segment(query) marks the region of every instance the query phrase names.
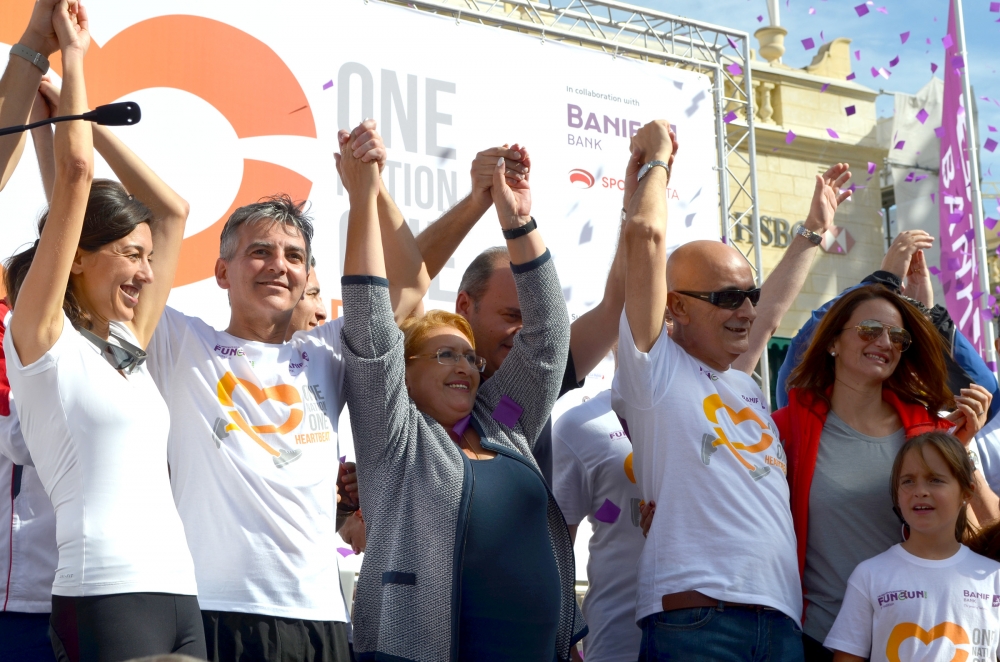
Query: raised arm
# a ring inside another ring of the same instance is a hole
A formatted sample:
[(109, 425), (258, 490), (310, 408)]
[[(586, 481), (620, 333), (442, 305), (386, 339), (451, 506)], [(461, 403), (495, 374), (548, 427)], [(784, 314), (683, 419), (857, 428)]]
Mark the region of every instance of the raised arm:
[[(29, 117), (43, 73), (40, 68), (20, 55), (10, 53), (8, 64), (0, 80), (0, 128), (25, 124)], [(28, 25), (17, 44), (48, 58), (59, 49), (59, 43), (53, 29), (53, 8), (60, 0), (36, 0)], [(4, 188), (19, 160), (27, 137), (22, 133), (0, 137), (0, 191)]]
[[(47, 203), (51, 201), (54, 187), (55, 175), (55, 159), (53, 137), (53, 128), (50, 124), (30, 130)], [(58, 91), (47, 78), (43, 78), (40, 88), (37, 92), (29, 120), (32, 123), (55, 116), (58, 108)], [(51, 92), (55, 90), (55, 96), (50, 98)]]
[[(363, 275), (387, 278), (377, 201), (380, 185), (378, 163), (375, 159), (363, 160), (365, 153), (357, 154), (357, 150), (345, 141), (341, 145), (341, 151), (336, 160), (338, 169), (349, 195), (349, 209), (346, 253), (343, 276)], [(365, 133), (361, 125), (355, 132)]]
[[(32, 261), (17, 297), (10, 330), (20, 361), (24, 366), (33, 363), (48, 351), (59, 337), (63, 327), (63, 302), (81, 233), (93, 175), (93, 157), (92, 134), (90, 124), (80, 120), (60, 123), (55, 132), (56, 176), (48, 217)], [(83, 73), (83, 59), (90, 42), (86, 11), (80, 4), (61, 1), (51, 17), (62, 49), (64, 90), (58, 113), (68, 115), (85, 113), (88, 108)]]
[(468, 196), (459, 202), (417, 236), (416, 240), (431, 279), (437, 276), (471, 230), (493, 203), (491, 192), (493, 177), (498, 158), (503, 157), (505, 161), (507, 183), (511, 185), (528, 175), (528, 167), (521, 162), (522, 154), (506, 145), (490, 148), (477, 153), (470, 170), (472, 190)]
[[(763, 284), (756, 318), (751, 329), (748, 350), (733, 363), (732, 367), (748, 374), (752, 373), (769, 340), (777, 330), (782, 318), (800, 292), (819, 247), (801, 235), (796, 235), (779, 262)], [(804, 222), (804, 228), (822, 236), (832, 225), (838, 206), (851, 195), (850, 191), (841, 191), (851, 176), (848, 164), (840, 163), (832, 166), (821, 176), (816, 175), (816, 183), (808, 217)]]
[[(376, 202), (384, 260), (390, 285), (390, 298), (397, 323), (403, 320), (417, 308), (430, 285), (430, 280), (419, 249), (407, 223), (385, 187), (383, 181), (379, 178), (379, 190)], [(375, 120), (368, 119), (349, 134), (344, 130), (339, 133), (339, 141), (342, 146), (349, 142), (352, 155), (364, 162), (376, 162), (380, 172), (385, 164), (386, 152), (381, 136), (377, 133)], [(342, 154), (335, 154), (339, 171)], [(345, 181), (345, 186), (350, 194), (350, 189)]]
[[(667, 297), (666, 268), (666, 240), (667, 218), (666, 188), (670, 174), (662, 167), (652, 167), (640, 181), (627, 210), (628, 220), (624, 231), (626, 270), (625, 312), (637, 350), (647, 353), (657, 340), (664, 325)], [(665, 120), (656, 120), (642, 127), (632, 139), (631, 152), (639, 162), (661, 161), (672, 164), (676, 138)]]
[[(570, 351), (577, 378), (582, 378), (591, 372), (610, 351), (617, 339), (620, 319), (625, 300), (625, 252), (623, 244), (623, 237), (626, 221), (623, 213), (614, 256), (607, 279), (603, 298), (596, 306), (575, 320), (571, 326)], [(627, 210), (638, 183), (637, 175), (641, 164), (635, 154), (630, 154), (626, 170), (623, 212)]]

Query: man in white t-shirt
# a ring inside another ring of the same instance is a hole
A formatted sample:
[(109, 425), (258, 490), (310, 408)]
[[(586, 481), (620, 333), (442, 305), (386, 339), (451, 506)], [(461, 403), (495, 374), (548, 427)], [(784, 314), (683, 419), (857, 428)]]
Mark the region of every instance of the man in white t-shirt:
[[(349, 660), (346, 607), (343, 601), (336, 557), (336, 485), (339, 463), (337, 424), (343, 405), (343, 373), (339, 319), (294, 334), (284, 342), (294, 311), (306, 287), (311, 256), (312, 225), (301, 204), (279, 195), (235, 210), (223, 229), (215, 280), (229, 295), (232, 316), (227, 330), (218, 331), (202, 321), (167, 307), (147, 349), (149, 369), (171, 411), (168, 454), (173, 492), (194, 560), (210, 660)], [(419, 254), (410, 236), (411, 246), (386, 245), (394, 301), (411, 309), (426, 289), (426, 277), (421, 280)], [(350, 136), (369, 158), (384, 162), (385, 151), (371, 121)], [(409, 231), (387, 193), (379, 199), (380, 219), (392, 226), (387, 236), (400, 237)]]
[[(666, 260), (666, 187), (676, 142), (667, 122), (656, 121), (641, 128), (631, 143), (643, 163), (625, 231), (626, 301), (620, 327), (619, 366), (613, 385), (615, 411), (625, 420), (634, 446), (633, 471), (643, 498), (658, 505), (639, 563), (636, 619), (643, 629), (640, 660), (802, 660), (800, 621), (802, 600), (787, 482), (785, 456), (759, 387), (749, 374), (805, 279), (820, 235), (831, 225), (848, 167), (840, 163), (818, 178), (810, 216), (763, 288), (765, 305), (754, 307), (761, 296), (746, 258), (722, 242), (698, 241), (681, 246)], [(668, 337), (663, 320), (668, 307), (674, 326)]]
[(636, 568), (644, 542), (640, 522), (640, 496), (632, 470), (632, 446), (611, 406), (611, 391), (606, 390), (559, 416), (552, 429), (553, 491), (574, 540), (580, 523), (586, 518), (594, 529), (589, 542), (588, 589), (582, 607), (590, 631), (583, 641), (584, 659), (590, 662), (635, 662), (639, 651), (641, 632), (635, 622)]

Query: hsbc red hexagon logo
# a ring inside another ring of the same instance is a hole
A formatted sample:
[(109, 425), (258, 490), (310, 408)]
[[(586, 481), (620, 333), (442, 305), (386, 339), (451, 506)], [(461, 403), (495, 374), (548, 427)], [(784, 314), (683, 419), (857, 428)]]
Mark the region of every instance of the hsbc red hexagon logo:
[(587, 171), (582, 169), (573, 169), (569, 171), (569, 181), (578, 188), (587, 189), (591, 188), (595, 184), (595, 179), (593, 175)]

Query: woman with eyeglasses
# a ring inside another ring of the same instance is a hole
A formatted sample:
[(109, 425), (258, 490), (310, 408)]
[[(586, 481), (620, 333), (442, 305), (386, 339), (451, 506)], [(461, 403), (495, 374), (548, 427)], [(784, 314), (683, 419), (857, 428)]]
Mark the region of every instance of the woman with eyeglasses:
[[(987, 390), (975, 384), (955, 396), (948, 390), (941, 335), (917, 308), (882, 285), (869, 285), (847, 292), (824, 316), (802, 360), (789, 378), (789, 405), (773, 414), (788, 457), (788, 479), (805, 603), (803, 635), (807, 660), (832, 660), (834, 654), (821, 646), (840, 609), (849, 575), (860, 562), (880, 554), (900, 540), (902, 523), (885, 488), (896, 454), (908, 438), (937, 429), (950, 430), (966, 445), (984, 424), (991, 398)], [(991, 519), (997, 515), (996, 498), (978, 471), (976, 496), (971, 503), (975, 515)]]
[(355, 649), (363, 658), (539, 661), (568, 660), (571, 646), (586, 629), (575, 599), (572, 543), (564, 519), (530, 452), (558, 396), (568, 352), (569, 321), (554, 265), (531, 216), (528, 179), (507, 171), (500, 158), (493, 175), (492, 197), (506, 238), (524, 323), (504, 364), (483, 384), (480, 375), (485, 362), (476, 355), (472, 330), (462, 317), (437, 310), (395, 326), (389, 297), (376, 206), (379, 173), (374, 164), (363, 164), (348, 151), (341, 154), (341, 173), (351, 201), (342, 292), (345, 322), (343, 332), (347, 398), (355, 440), (360, 501), (367, 528), (367, 548), (359, 580), (354, 616)]
[[(52, 591), (50, 635), (57, 660), (92, 662), (179, 653), (205, 658), (206, 646), (192, 558), (171, 491), (167, 464), (168, 408), (144, 366), (144, 350), (164, 309), (176, 268), (189, 207), (107, 129), (78, 120), (58, 124), (54, 134), (55, 176), (49, 208), (40, 223), (40, 240), (6, 262), (5, 284), (14, 310), (4, 342), (8, 375), (27, 449), (55, 511), (58, 560)], [(86, 10), (75, 0), (60, 0), (52, 13), (52, 28), (62, 51), (63, 92), (43, 86), (43, 92), (57, 103), (59, 115), (78, 115), (88, 111), (83, 62), (90, 40)], [(95, 146), (123, 183), (93, 179)]]

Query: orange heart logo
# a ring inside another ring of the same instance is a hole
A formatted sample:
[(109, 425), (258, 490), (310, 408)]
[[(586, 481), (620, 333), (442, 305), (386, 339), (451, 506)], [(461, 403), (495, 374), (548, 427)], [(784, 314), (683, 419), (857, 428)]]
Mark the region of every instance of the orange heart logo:
[(744, 407), (737, 412), (723, 402), (718, 394), (713, 394), (705, 398), (703, 405), (705, 415), (710, 422), (718, 426), (713, 428), (716, 437), (706, 434), (703, 439), (703, 461), (708, 465), (708, 459), (715, 451), (717, 446), (725, 446), (751, 474), (756, 481), (769, 473), (769, 467), (764, 466), (756, 467), (741, 456), (740, 450), (753, 454), (762, 452), (771, 446), (774, 437), (766, 432), (761, 432), (761, 440), (755, 444), (751, 445), (729, 440), (719, 423), (718, 412), (724, 410), (734, 425), (738, 425), (746, 421), (753, 421), (763, 430), (769, 430), (768, 425), (749, 407)]
[[(217, 384), (218, 399), (223, 406), (229, 408), (228, 413), (235, 423), (225, 427), (226, 431), (239, 429), (274, 457), (275, 464), (280, 467), (293, 461), (301, 455), (301, 451), (297, 449), (292, 451), (278, 450), (266, 443), (260, 435), (265, 434), (283, 434), (293, 430), (302, 422), (303, 414), (301, 396), (293, 386), (285, 384), (262, 388), (250, 381), (235, 377), (231, 372), (226, 372)], [(273, 400), (289, 406), (290, 410), (287, 419), (279, 426), (271, 424), (259, 425), (251, 425), (237, 409), (233, 399), (233, 394), (238, 387), (242, 387), (258, 405), (267, 400)]]
[[(92, 106), (110, 103), (140, 89), (163, 87), (184, 90), (207, 101), (229, 120), (239, 138), (272, 135), (292, 135), (316, 138), (315, 122), (304, 93), (290, 69), (270, 47), (248, 34), (223, 22), (190, 15), (171, 15), (149, 19), (130, 26), (101, 46), (92, 42), (85, 63), (88, 98)], [(244, 174), (237, 194), (224, 216), (205, 229), (184, 239), (174, 288), (212, 277), (219, 252), (219, 239), (224, 222), (236, 208), (275, 193), (286, 192), (294, 199), (308, 199), (312, 182), (293, 171), (272, 163), (243, 159)], [(0, 0), (0, 41), (16, 43), (32, 12), (33, 0)], [(52, 70), (61, 75), (61, 59), (58, 52), (51, 59)]]
[(624, 471), (628, 479), (635, 485), (636, 481), (633, 470), (633, 453), (629, 453), (624, 462)]
[[(886, 656), (890, 662), (901, 662), (899, 649), (903, 641), (912, 637), (918, 639), (926, 645), (939, 638), (946, 637), (955, 645), (970, 644), (969, 636), (962, 627), (952, 622), (943, 622), (926, 631), (916, 624), (903, 622), (896, 625), (889, 636), (886, 648)], [(965, 662), (969, 656), (969, 652), (964, 650), (956, 650), (950, 662)]]

